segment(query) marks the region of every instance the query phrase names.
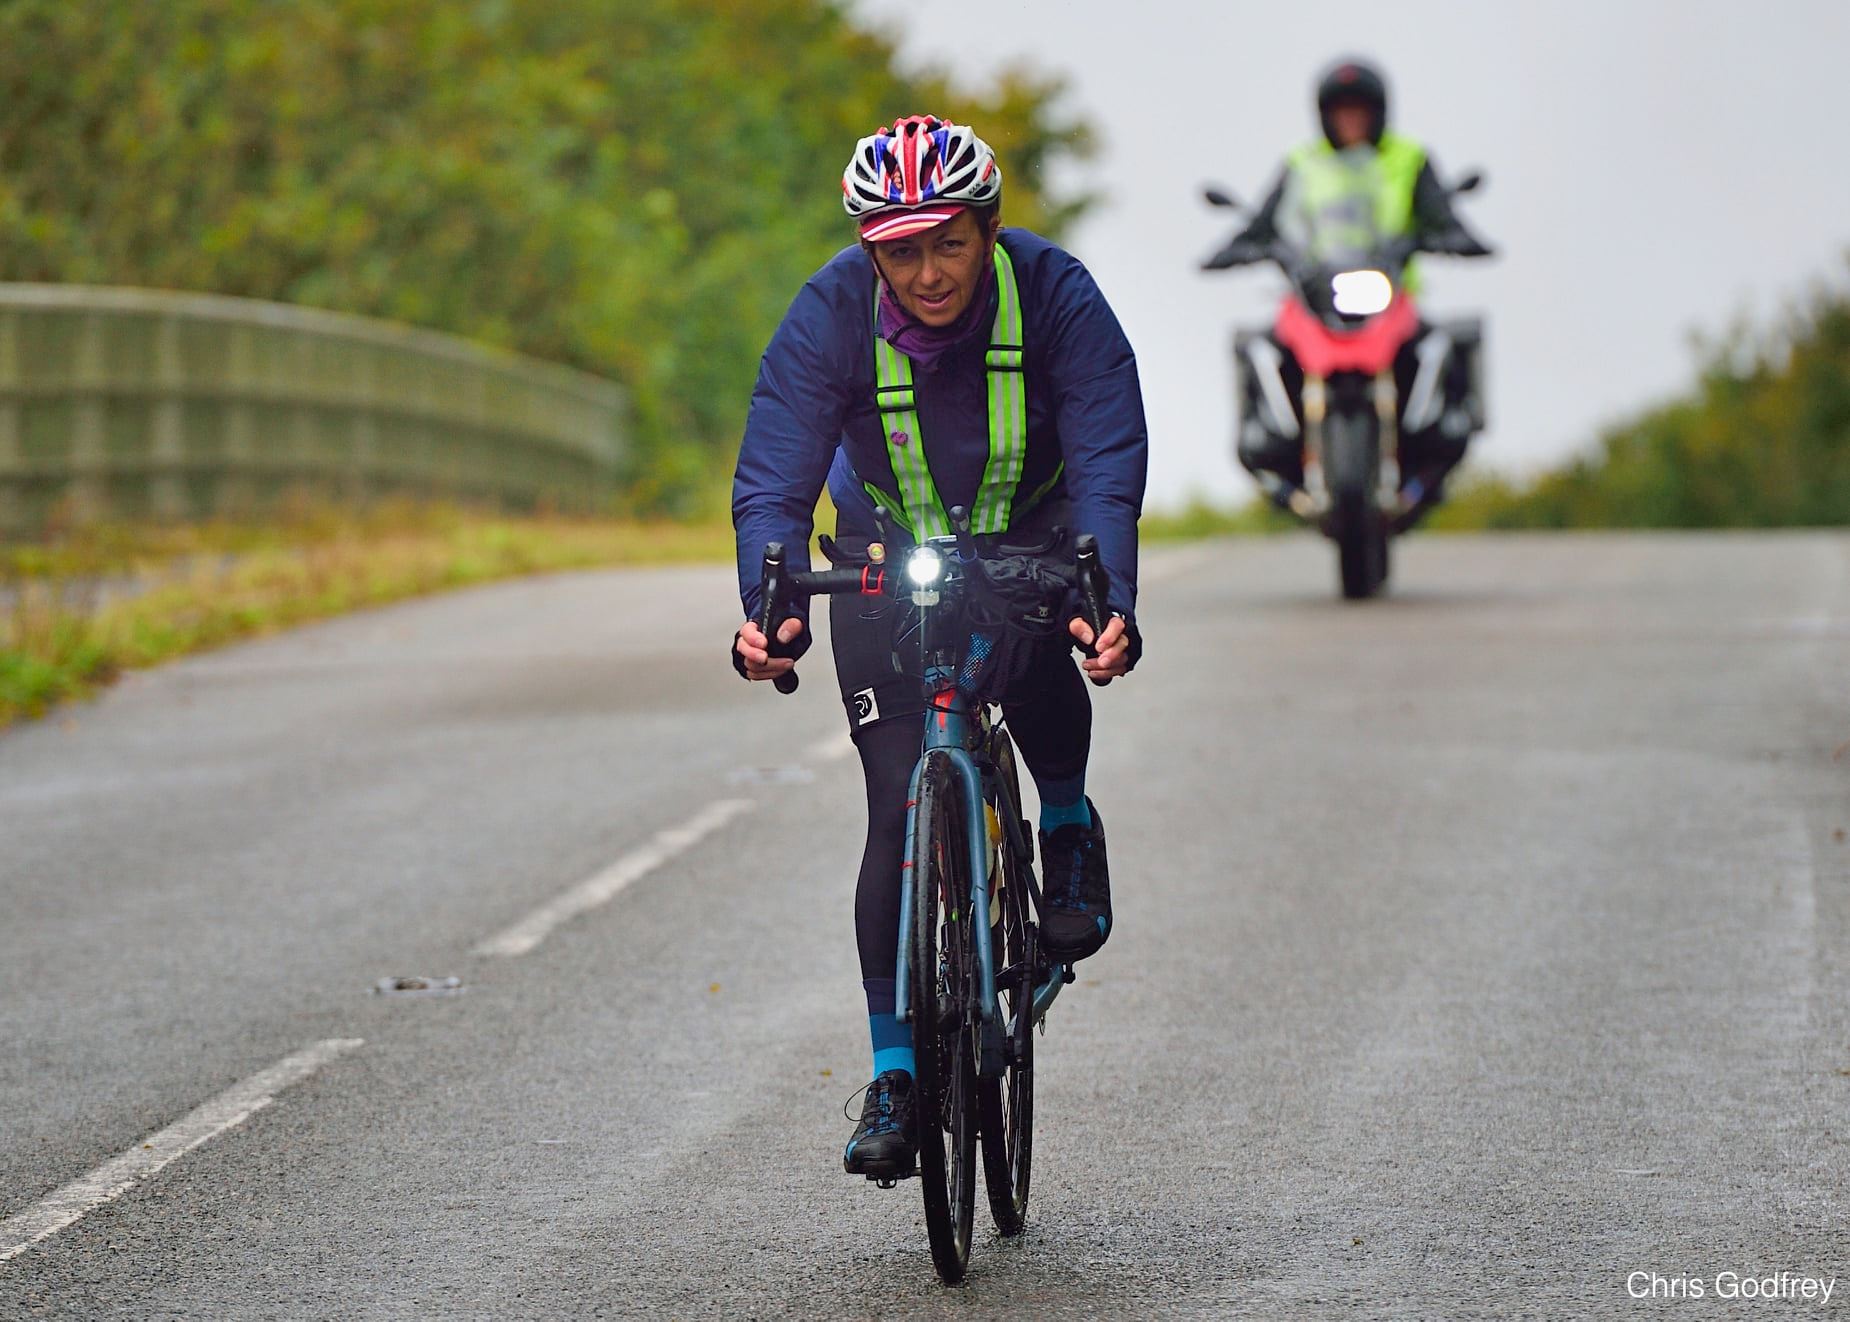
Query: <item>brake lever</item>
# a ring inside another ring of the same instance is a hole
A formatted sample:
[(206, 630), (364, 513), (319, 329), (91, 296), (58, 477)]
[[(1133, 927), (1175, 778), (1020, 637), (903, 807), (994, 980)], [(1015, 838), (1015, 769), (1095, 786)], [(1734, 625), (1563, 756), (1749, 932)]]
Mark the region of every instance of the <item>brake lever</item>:
[(964, 560), (973, 562), (980, 559), (980, 551), (972, 534), (968, 512), (965, 507), (960, 505), (949, 508), (948, 514), (960, 555)]
[(897, 545), (895, 530), (891, 517), (891, 511), (882, 504), (876, 504), (873, 511), (876, 528), (881, 544), (887, 553), (891, 554)]
[[(1109, 590), (1109, 577), (1099, 558), (1096, 535), (1083, 533), (1076, 539), (1075, 547), (1083, 616), (1094, 634), (1090, 652), (1096, 657), (1106, 618), (1105, 604)], [(1089, 676), (1095, 686), (1104, 686), (1109, 680)]]
[[(781, 542), (770, 542), (765, 547), (761, 577), (761, 596), (758, 626), (766, 641), (767, 655), (774, 655), (777, 644), (773, 622), (779, 610), (785, 603), (788, 582), (785, 549)], [(773, 682), (777, 691), (786, 695), (795, 692), (800, 684), (794, 668), (776, 677)]]

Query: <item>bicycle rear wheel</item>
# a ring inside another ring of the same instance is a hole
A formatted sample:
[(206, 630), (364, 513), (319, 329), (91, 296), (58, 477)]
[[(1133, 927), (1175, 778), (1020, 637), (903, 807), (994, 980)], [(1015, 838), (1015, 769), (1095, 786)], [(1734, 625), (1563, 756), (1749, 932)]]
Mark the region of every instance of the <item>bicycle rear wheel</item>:
[(911, 963), (911, 996), (919, 1166), (929, 1242), (936, 1272), (947, 1285), (961, 1282), (967, 1267), (974, 1215), (977, 1127), (974, 1025), (972, 1021), (970, 921), (969, 835), (960, 787), (948, 759), (928, 755), (915, 812), (914, 855), (908, 862), (914, 888)]
[[(986, 1187), (992, 1216), (1000, 1234), (1011, 1237), (1022, 1232), (1028, 1201), (1031, 1165), (1034, 1087), (1032, 1014), (1036, 957), (1027, 881), (1030, 860), (1017, 854), (1009, 843), (1011, 833), (1005, 829), (999, 851), (997, 903), (1000, 911), (991, 932), (996, 962), (1003, 1070), (1000, 1077), (980, 1077), (977, 1082), (979, 1124)], [(997, 799), (999, 812), (1014, 813), (1020, 800), (1013, 750), (1007, 736), (998, 732), (991, 750), (1008, 795)]]

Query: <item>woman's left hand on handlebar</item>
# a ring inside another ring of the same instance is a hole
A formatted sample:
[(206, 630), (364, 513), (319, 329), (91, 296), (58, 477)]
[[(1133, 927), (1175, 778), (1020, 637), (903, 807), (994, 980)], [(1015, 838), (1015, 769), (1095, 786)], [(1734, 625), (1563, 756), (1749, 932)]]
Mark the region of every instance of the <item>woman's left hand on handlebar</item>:
[[(1127, 673), (1131, 666), (1130, 647), (1124, 617), (1114, 615), (1106, 624), (1095, 648), (1096, 655), (1082, 659), (1081, 666), (1088, 678), (1101, 682), (1108, 682)], [(1075, 617), (1069, 622), (1069, 633), (1081, 643), (1090, 646), (1094, 643), (1094, 632), (1083, 618)]]

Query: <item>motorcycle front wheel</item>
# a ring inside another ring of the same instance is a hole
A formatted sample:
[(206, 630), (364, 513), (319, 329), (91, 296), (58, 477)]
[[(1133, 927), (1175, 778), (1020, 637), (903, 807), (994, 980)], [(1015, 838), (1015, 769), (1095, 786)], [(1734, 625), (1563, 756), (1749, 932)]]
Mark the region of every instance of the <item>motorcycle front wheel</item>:
[(1372, 413), (1333, 412), (1325, 419), (1324, 466), (1332, 504), (1326, 530), (1337, 544), (1340, 589), (1344, 599), (1357, 600), (1374, 596), (1385, 584), (1389, 573), (1388, 520), (1378, 505), (1379, 467), (1378, 421)]

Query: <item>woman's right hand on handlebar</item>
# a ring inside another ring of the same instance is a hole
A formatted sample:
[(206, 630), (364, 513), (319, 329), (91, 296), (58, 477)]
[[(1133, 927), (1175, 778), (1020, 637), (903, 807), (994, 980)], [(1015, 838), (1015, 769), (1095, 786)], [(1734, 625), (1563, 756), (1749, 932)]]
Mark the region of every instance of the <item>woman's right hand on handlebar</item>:
[[(772, 680), (790, 672), (797, 662), (788, 656), (771, 657), (765, 636), (756, 621), (746, 621), (734, 636), (734, 666), (749, 680)], [(803, 631), (803, 622), (793, 616), (785, 619), (776, 632), (779, 645), (788, 646), (799, 638)]]

